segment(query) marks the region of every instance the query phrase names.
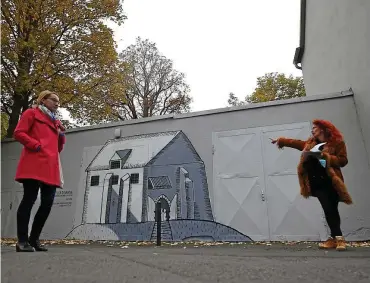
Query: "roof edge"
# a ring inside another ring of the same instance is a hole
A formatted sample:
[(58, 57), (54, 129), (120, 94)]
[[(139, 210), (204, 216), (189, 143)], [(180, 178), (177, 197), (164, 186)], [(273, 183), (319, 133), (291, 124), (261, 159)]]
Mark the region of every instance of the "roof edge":
[(341, 98), (352, 96), (354, 95), (353, 91), (350, 89), (348, 90), (339, 92), (324, 94), (310, 95), (308, 96), (289, 99), (271, 101), (267, 102), (249, 104), (241, 106), (230, 107), (201, 111), (190, 113), (186, 113), (175, 115), (173, 119), (181, 119), (215, 114), (219, 114), (229, 112), (239, 111), (252, 109), (270, 107), (283, 105), (303, 103), (307, 102), (325, 100)]
[[(238, 111), (260, 108), (291, 104), (301, 103), (324, 100), (342, 98), (352, 96), (354, 95), (353, 91), (350, 89), (343, 91), (338, 92), (323, 94), (311, 95), (303, 97), (259, 103), (250, 104), (242, 106), (220, 108), (208, 110), (198, 111), (188, 113), (176, 114), (170, 114), (161, 116), (157, 116), (145, 118), (115, 122), (103, 124), (88, 126), (70, 129), (67, 130), (67, 133), (73, 133), (83, 131), (94, 130), (98, 129), (118, 127), (128, 125), (144, 123), (163, 120), (174, 119), (182, 119), (194, 117)], [(7, 138), (0, 142), (5, 143), (15, 141), (11, 138)]]

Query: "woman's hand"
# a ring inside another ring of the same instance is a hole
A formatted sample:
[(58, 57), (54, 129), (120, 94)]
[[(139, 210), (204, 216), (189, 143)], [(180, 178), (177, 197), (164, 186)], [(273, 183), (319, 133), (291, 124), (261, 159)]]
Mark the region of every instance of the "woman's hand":
[(64, 135), (66, 130), (64, 126), (60, 123), (58, 125), (58, 134), (60, 135)]
[(278, 140), (279, 139), (274, 139), (270, 138), (272, 144), (276, 144)]

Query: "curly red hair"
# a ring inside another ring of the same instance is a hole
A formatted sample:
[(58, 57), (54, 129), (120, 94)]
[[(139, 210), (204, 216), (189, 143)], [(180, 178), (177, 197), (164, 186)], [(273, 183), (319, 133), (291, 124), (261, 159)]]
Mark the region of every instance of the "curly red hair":
[(312, 123), (321, 129), (324, 130), (326, 137), (328, 140), (328, 142), (332, 142), (337, 143), (343, 141), (343, 136), (341, 132), (330, 122), (326, 120), (316, 119), (312, 121)]

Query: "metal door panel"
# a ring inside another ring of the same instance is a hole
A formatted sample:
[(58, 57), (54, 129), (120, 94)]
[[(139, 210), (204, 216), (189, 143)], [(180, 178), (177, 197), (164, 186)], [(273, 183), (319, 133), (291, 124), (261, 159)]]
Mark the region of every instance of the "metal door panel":
[(215, 193), (214, 211), (216, 221), (234, 228), (255, 240), (267, 240), (269, 235), (268, 228), (268, 221), (266, 205), (264, 201), (264, 181), (261, 146), (261, 129), (254, 128), (232, 131), (213, 133), (213, 153), (214, 195)]
[(306, 200), (300, 194), (300, 190), (297, 172), (297, 166), (300, 159), (300, 151), (290, 148), (285, 148), (279, 151), (274, 144), (272, 146), (270, 138), (276, 138), (282, 136), (297, 139), (306, 140), (310, 132), (310, 123), (298, 123), (266, 127), (262, 128), (262, 146), (266, 191), (267, 206), (269, 221), (270, 238), (272, 241), (287, 240), (319, 240), (325, 237), (326, 229), (323, 220), (322, 210), (317, 200), (313, 198)]

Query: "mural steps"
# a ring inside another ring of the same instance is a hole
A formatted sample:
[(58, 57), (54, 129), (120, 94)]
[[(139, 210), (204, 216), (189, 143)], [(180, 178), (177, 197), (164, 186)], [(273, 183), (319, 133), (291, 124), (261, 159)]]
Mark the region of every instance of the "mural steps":
[[(169, 221), (162, 221), (161, 224), (161, 239), (164, 241), (172, 241), (173, 239), (172, 234), (172, 230)], [(156, 241), (157, 235), (157, 222), (155, 222), (152, 232), (151, 239), (151, 241)]]

